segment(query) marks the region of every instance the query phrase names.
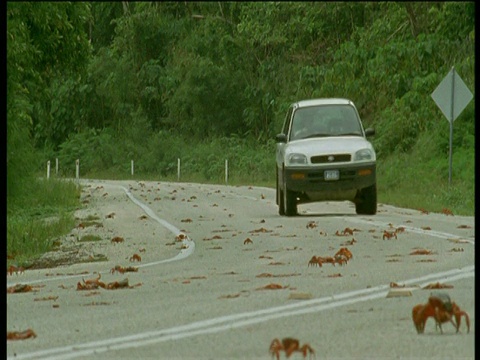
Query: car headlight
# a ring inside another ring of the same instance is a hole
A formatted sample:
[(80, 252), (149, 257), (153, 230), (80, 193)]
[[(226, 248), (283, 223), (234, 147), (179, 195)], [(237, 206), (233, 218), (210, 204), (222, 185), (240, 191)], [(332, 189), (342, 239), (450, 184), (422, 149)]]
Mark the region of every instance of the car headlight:
[(303, 165), (307, 164), (307, 157), (303, 154), (297, 153), (293, 153), (288, 155), (286, 160), (287, 165)]
[(375, 160), (375, 153), (371, 149), (367, 148), (359, 150), (354, 154), (354, 161), (373, 160)]

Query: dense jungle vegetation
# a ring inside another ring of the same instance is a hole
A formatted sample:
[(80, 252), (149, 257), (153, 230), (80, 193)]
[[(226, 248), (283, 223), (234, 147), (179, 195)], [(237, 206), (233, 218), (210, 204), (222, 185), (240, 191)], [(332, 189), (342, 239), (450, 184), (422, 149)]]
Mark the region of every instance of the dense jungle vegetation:
[(177, 160), (181, 159), (183, 181), (224, 182), (224, 163), (229, 160), (229, 182), (274, 186), (275, 150), (274, 136), (279, 132), (288, 105), (295, 100), (320, 97), (346, 97), (355, 102), (366, 127), (375, 127), (376, 135), (372, 141), (377, 151), (379, 202), (440, 212), (445, 207), (457, 214), (474, 215), (474, 190), (475, 102), (471, 101), (454, 123), (452, 181), (449, 185), (449, 123), (430, 96), (452, 67), (474, 94), (475, 3), (467, 2), (124, 2), (7, 2), (7, 213), (9, 254), (23, 251), (32, 240), (35, 218), (62, 214), (61, 218), (75, 207), (79, 189), (59, 182), (37, 180), (46, 175), (46, 162), (59, 160), (59, 178), (75, 176), (75, 161), (79, 158), (81, 177), (123, 179), (131, 178), (131, 160), (135, 163), (135, 179), (177, 180)]

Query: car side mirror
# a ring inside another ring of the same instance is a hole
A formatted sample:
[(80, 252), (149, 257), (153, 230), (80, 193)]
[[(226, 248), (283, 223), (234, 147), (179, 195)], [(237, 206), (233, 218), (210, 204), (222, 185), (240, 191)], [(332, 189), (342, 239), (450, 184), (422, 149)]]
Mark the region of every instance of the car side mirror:
[(371, 128), (367, 128), (366, 130), (365, 128), (365, 136), (367, 137), (374, 136), (375, 134), (375, 129)]
[(276, 138), (276, 142), (279, 143), (286, 143), (287, 141), (287, 135), (282, 133), (281, 134), (277, 134), (275, 138)]

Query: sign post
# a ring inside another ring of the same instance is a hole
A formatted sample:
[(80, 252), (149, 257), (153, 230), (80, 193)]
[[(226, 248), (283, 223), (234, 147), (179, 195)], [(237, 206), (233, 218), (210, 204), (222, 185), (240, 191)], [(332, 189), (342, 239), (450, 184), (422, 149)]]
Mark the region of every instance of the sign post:
[(431, 95), (432, 98), (450, 123), (449, 155), (449, 185), (451, 184), (452, 172), (453, 123), (454, 121), (469, 103), (473, 97), (473, 95), (460, 77), (455, 71), (453, 66), (451, 70), (447, 75), (440, 83)]

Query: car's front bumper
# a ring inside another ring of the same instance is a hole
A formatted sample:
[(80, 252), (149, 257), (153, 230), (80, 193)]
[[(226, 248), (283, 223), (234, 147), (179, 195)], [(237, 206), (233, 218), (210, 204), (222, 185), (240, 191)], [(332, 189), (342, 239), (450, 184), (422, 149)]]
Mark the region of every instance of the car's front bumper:
[[(327, 167), (324, 166), (318, 167), (311, 166), (307, 167), (297, 167), (285, 168), (285, 178), (286, 186), (289, 190), (297, 192), (333, 192), (354, 190), (358, 190), (376, 184), (376, 163), (362, 163), (360, 164), (340, 164)], [(338, 180), (325, 180), (324, 174), (326, 170), (339, 170), (339, 176)]]

